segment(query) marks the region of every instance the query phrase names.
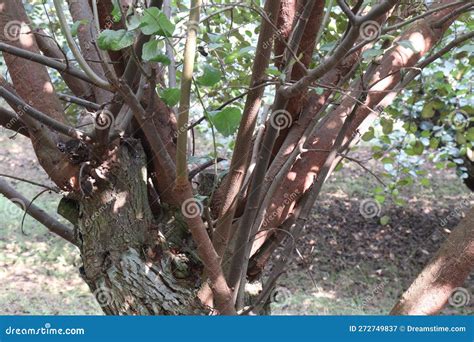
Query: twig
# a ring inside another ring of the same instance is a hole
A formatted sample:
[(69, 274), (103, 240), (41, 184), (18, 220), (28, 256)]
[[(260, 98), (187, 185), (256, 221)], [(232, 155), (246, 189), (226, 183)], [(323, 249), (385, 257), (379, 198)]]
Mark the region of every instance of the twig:
[[(77, 246), (78, 245), (76, 240), (72, 229), (64, 225), (46, 213), (41, 209), (33, 204), (29, 206), (27, 211), (31, 216), (41, 223), (52, 232), (58, 235), (63, 238), (67, 241)], [(28, 199), (18, 192), (5, 181), (0, 178), (0, 192), (10, 200), (15, 200), (15, 203), (21, 202), (22, 206), (22, 210), (26, 210), (26, 203), (29, 203)]]
[(82, 140), (86, 141), (90, 141), (90, 136), (86, 133), (64, 124), (62, 122), (58, 121), (35, 109), (16, 96), (10, 92), (4, 87), (0, 85), (0, 96), (9, 102), (14, 103), (17, 111), (20, 111), (25, 113), (31, 117), (51, 128), (57, 131), (73, 138)]

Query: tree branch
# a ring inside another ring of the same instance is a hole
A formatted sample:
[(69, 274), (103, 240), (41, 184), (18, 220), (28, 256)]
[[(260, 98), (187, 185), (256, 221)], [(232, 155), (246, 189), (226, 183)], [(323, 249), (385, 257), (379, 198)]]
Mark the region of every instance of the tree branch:
[(187, 153), (187, 130), (189, 118), (189, 112), (194, 65), (197, 43), (197, 34), (199, 27), (200, 8), (202, 4), (202, 0), (193, 0), (191, 3), (191, 8), (188, 22), (187, 35), (184, 54), (183, 70), (181, 77), (181, 93), (178, 114), (177, 150), (176, 161), (176, 187), (181, 187), (188, 184)]
[(78, 246), (77, 242), (74, 236), (73, 230), (58, 221), (49, 215), (41, 209), (35, 205), (30, 203), (28, 199), (18, 192), (5, 181), (0, 178), (0, 193), (1, 193), (15, 204), (19, 204), (22, 210), (25, 211), (27, 208), (27, 213), (39, 222), (41, 223), (52, 232), (61, 237), (67, 241), (77, 246)]
[(77, 61), (88, 77), (95, 83), (99, 85), (105, 89), (110, 89), (111, 87), (110, 83), (97, 75), (91, 68), (85, 60), (81, 52), (78, 48), (73, 38), (66, 19), (65, 15), (63, 11), (61, 2), (58, 0), (53, 0), (54, 4), (62, 31), (71, 50)]
[(42, 123), (56, 131), (64, 134), (75, 139), (81, 139), (79, 140), (89, 141), (90, 137), (86, 133), (64, 124), (37, 110), (26, 103), (15, 95), (10, 92), (4, 87), (0, 85), (0, 96), (10, 103), (14, 103), (17, 111), (25, 114)]
[[(96, 83), (85, 74), (81, 71), (77, 69), (72, 66), (59, 62), (57, 60), (19, 48), (15, 47), (11, 45), (0, 42), (0, 51), (8, 53), (19, 57), (24, 58), (37, 63), (50, 67), (59, 71), (67, 73), (77, 78), (97, 86), (103, 86), (97, 83)], [(110, 87), (103, 88), (110, 90)]]
[[(248, 154), (250, 150), (251, 143), (264, 90), (264, 87), (258, 87), (264, 80), (266, 76), (265, 72), (268, 67), (270, 61), (273, 26), (266, 20), (262, 18), (260, 33), (257, 44), (255, 59), (253, 66), (250, 86), (251, 90), (247, 96), (245, 105), (237, 136), (228, 176), (222, 189), (224, 196), (219, 212), (217, 225), (215, 230), (213, 242), (218, 254), (222, 257), (226, 249), (230, 237), (232, 220), (236, 207), (236, 198), (241, 189), (247, 167)], [(276, 20), (280, 5), (280, 0), (265, 2), (264, 12), (267, 13), (271, 20)]]

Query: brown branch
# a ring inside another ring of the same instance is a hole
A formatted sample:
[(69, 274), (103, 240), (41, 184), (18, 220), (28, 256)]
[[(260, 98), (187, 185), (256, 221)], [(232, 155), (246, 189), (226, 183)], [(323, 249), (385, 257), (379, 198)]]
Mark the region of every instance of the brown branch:
[(0, 178), (0, 193), (1, 193), (15, 204), (20, 206), (24, 212), (27, 208), (27, 213), (39, 222), (41, 223), (53, 233), (61, 237), (67, 241), (77, 246), (77, 242), (74, 236), (73, 230), (58, 221), (49, 215), (41, 209), (35, 205), (30, 203), (30, 201), (20, 193), (18, 192), (5, 181)]
[(0, 107), (0, 126), (2, 126), (8, 129), (12, 130), (29, 138), (28, 128), (27, 127), (15, 113), (6, 109), (2, 107)]
[[(39, 48), (43, 53), (47, 57), (49, 57), (58, 61), (63, 60), (69, 65), (69, 61), (66, 59), (66, 55), (60, 48), (55, 40), (44, 33), (44, 30), (39, 29), (34, 32), (37, 43)], [(76, 95), (91, 101), (95, 101), (95, 97), (90, 84), (73, 76), (66, 72), (59, 70), (59, 72), (64, 81), (71, 91)]]
[[(261, 187), (270, 161), (273, 148), (280, 129), (278, 116), (285, 113), (284, 109), (288, 101), (278, 89), (276, 94), (269, 123), (263, 139), (262, 145), (255, 169), (245, 210), (236, 233), (235, 241), (237, 248), (232, 257), (230, 263), (229, 278), (229, 285), (236, 289), (242, 289), (246, 281), (246, 273), (248, 265), (246, 261), (246, 255), (248, 255), (250, 247), (249, 241), (252, 225), (258, 210), (261, 194)], [(306, 1), (304, 9), (292, 34), (285, 54), (285, 58), (284, 62), (289, 63), (285, 66), (287, 79), (291, 79), (291, 61), (286, 58), (289, 54), (289, 49), (293, 50), (298, 47), (314, 5), (316, 0)], [(237, 303), (237, 308), (240, 308), (242, 303)], [(237, 290), (233, 297), (239, 294)]]
[(359, 37), (360, 35), (359, 29), (363, 23), (378, 17), (392, 8), (399, 0), (387, 0), (374, 7), (363, 17), (357, 17), (357, 19), (345, 37), (340, 43), (331, 56), (326, 57), (317, 67), (309, 71), (307, 75), (291, 86), (285, 89), (282, 95), (288, 98), (295, 96), (312, 83), (327, 73), (331, 69), (340, 63), (349, 50)]
[(72, 66), (59, 62), (56, 60), (30, 51), (15, 47), (11, 45), (0, 42), (0, 51), (4, 52), (44, 65), (52, 68), (61, 72), (67, 73), (79, 79), (94, 85), (99, 86), (101, 85), (95, 83), (84, 73), (78, 69)]
[[(204, 223), (199, 215), (186, 215), (184, 212), (184, 218), (193, 237), (197, 245), (197, 252), (203, 263), (206, 272), (209, 277), (217, 308), (221, 314), (228, 315), (232, 315), (236, 313), (231, 299), (231, 292), (226, 282), (220, 265), (218, 256), (211, 242)], [(135, 97), (131, 88), (127, 85), (125, 80), (122, 80), (119, 85), (119, 89), (125, 101), (132, 110), (136, 119), (149, 142), (155, 156), (165, 171), (165, 175), (173, 177), (176, 173), (175, 166), (160, 136), (156, 134), (154, 127), (150, 125), (147, 120), (147, 113)], [(181, 187), (178, 191), (175, 192), (180, 204), (184, 204), (194, 200), (194, 196), (189, 181), (186, 186)]]
[(52, 129), (56, 131), (64, 134), (75, 139), (80, 139), (85, 141), (89, 141), (90, 137), (87, 133), (83, 132), (56, 120), (41, 112), (32, 107), (19, 98), (15, 95), (10, 92), (4, 87), (0, 85), (0, 96), (10, 103), (14, 103), (17, 112), (22, 112), (34, 119), (44, 124)]
[(202, 0), (192, 0), (189, 18), (187, 24), (187, 34), (184, 53), (183, 69), (181, 77), (181, 91), (178, 115), (177, 155), (176, 156), (176, 188), (188, 185), (187, 145), (188, 137), (187, 132), (189, 117), (189, 111), (191, 96), (191, 88), (193, 79), (194, 63), (197, 46), (197, 33), (199, 28), (200, 8), (202, 4)]
[[(215, 230), (213, 243), (219, 256), (223, 256), (230, 238), (232, 220), (236, 207), (236, 198), (240, 191), (246, 172), (248, 156), (260, 106), (264, 90), (264, 87), (256, 87), (264, 81), (266, 76), (265, 72), (268, 67), (270, 60), (273, 28), (267, 20), (262, 19), (261, 27), (256, 50), (255, 60), (253, 66), (250, 87), (252, 90), (248, 93), (236, 140), (235, 146), (228, 175), (222, 188), (223, 197), (219, 212), (219, 219)], [(271, 20), (276, 20), (279, 8), (280, 0), (265, 2), (264, 12), (267, 13)]]

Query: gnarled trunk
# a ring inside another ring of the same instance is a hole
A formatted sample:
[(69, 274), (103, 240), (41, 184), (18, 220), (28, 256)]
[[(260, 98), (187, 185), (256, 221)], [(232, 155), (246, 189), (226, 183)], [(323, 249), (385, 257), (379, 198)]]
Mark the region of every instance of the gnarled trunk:
[(83, 264), (81, 274), (106, 314), (125, 315), (135, 314), (144, 315), (173, 315), (206, 314), (210, 311), (203, 306), (196, 297), (195, 283), (186, 279), (178, 279), (173, 272), (174, 260), (166, 241), (161, 233), (161, 229), (166, 223), (155, 222), (150, 209), (147, 193), (147, 174), (145, 158), (141, 145), (137, 143), (133, 147), (122, 145), (117, 152), (97, 169), (105, 177), (98, 184), (93, 196), (80, 201), (78, 227), (77, 232)]

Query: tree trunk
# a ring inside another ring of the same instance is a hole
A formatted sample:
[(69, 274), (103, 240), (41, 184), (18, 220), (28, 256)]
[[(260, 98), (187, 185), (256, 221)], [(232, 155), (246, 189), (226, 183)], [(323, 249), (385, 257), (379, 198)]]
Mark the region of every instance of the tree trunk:
[(466, 289), (460, 288), (474, 267), (474, 208), (471, 208), (466, 216), (452, 233), (436, 255), (419, 275), (392, 310), (389, 314), (396, 315), (432, 315), (438, 313), (444, 306), (450, 297), (453, 296), (454, 305), (460, 306), (469, 304), (470, 300), (470, 292)]
[(197, 300), (195, 282), (179, 279), (173, 273), (174, 259), (162, 234), (166, 229), (173, 229), (154, 221), (149, 205), (147, 193), (147, 175), (144, 153), (140, 143), (135, 143), (132, 147), (122, 145), (116, 153), (96, 169), (104, 175), (104, 179), (96, 184), (97, 188), (92, 197), (82, 199), (79, 206), (78, 235), (83, 263), (81, 274), (106, 314), (119, 315), (176, 315), (205, 314), (209, 311)]

